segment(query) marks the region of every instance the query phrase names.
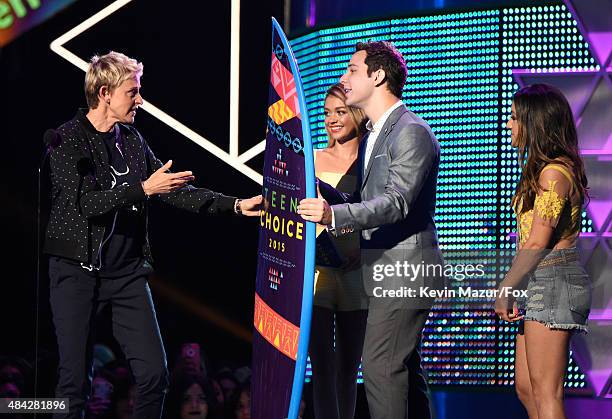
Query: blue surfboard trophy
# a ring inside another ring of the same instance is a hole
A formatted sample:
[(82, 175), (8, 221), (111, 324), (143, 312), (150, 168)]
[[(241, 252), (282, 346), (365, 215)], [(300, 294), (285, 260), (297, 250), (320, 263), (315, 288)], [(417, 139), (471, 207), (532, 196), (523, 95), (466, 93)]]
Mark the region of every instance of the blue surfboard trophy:
[(264, 208), (260, 217), (260, 224), (254, 319), (252, 395), (251, 400), (252, 418), (257, 419), (294, 419), (298, 417), (306, 366), (312, 309), (315, 255), (315, 224), (302, 219), (296, 212), (300, 199), (316, 197), (313, 151), (305, 98), (296, 60), (287, 39), (277, 21), (272, 17), (272, 42), (268, 113), (263, 178)]

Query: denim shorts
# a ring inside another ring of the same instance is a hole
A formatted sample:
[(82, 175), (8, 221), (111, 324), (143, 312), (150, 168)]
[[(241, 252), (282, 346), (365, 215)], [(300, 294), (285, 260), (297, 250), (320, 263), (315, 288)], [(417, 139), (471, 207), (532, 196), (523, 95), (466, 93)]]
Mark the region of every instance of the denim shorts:
[(591, 286), (589, 277), (579, 260), (577, 248), (552, 250), (540, 263), (554, 259), (555, 264), (538, 268), (530, 274), (525, 305), (525, 313), (524, 320), (537, 321), (552, 329), (572, 330), (578, 332), (588, 332), (588, 320), (591, 304)]

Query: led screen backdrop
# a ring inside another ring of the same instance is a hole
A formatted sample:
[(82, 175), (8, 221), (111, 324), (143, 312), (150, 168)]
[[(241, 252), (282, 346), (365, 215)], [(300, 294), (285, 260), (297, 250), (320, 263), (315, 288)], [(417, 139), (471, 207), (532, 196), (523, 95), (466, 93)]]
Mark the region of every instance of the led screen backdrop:
[[(326, 89), (338, 80), (351, 56), (356, 42), (370, 40), (390, 40), (400, 49), (408, 64), (408, 78), (403, 97), (407, 106), (430, 124), (441, 145), (442, 158), (440, 167), (436, 221), (442, 247), (446, 252), (474, 248), (501, 249), (509, 263), (513, 254), (513, 235), (516, 225), (509, 203), (519, 174), (515, 154), (510, 147), (510, 136), (505, 126), (510, 114), (511, 96), (519, 87), (513, 75), (512, 69), (594, 69), (596, 65), (572, 15), (560, 1), (541, 6), (514, 8), (501, 8), (400, 18), (321, 30), (293, 39), (292, 45), (300, 67), (311, 121), (313, 144), (319, 148), (327, 146), (322, 108)], [(515, 326), (502, 324), (490, 310), (469, 310), (458, 304), (440, 304), (433, 311), (426, 326), (422, 347), (423, 363), (428, 371), (430, 385), (481, 385), (510, 386), (514, 384), (513, 366)], [(568, 367), (566, 387), (580, 389), (586, 387), (585, 376), (572, 359)], [(488, 278), (491, 284), (506, 271), (502, 263)], [(593, 224), (583, 212), (583, 232), (590, 232)]]

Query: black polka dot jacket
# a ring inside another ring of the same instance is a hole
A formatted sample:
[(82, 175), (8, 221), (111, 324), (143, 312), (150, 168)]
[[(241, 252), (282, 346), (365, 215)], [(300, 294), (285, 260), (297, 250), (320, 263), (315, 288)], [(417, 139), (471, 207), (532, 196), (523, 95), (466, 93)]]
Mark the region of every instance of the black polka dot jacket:
[[(57, 131), (61, 139), (60, 144), (51, 151), (50, 158), (52, 194), (51, 211), (47, 228), (44, 249), (46, 254), (68, 258), (90, 265), (97, 264), (102, 250), (101, 245), (109, 232), (115, 212), (122, 207), (134, 207), (143, 218), (145, 237), (146, 233), (148, 200), (140, 182), (111, 188), (112, 177), (110, 171), (108, 150), (101, 137), (92, 132), (84, 110), (79, 110), (75, 118), (59, 127)], [(189, 185), (173, 193), (160, 194), (156, 198), (176, 207), (197, 213), (218, 214), (234, 214), (234, 198), (202, 188), (196, 188)], [(163, 165), (155, 156), (138, 131), (131, 126), (118, 124), (123, 143), (123, 155), (130, 170), (139, 174), (141, 180), (145, 180)], [(151, 254), (147, 236), (142, 255), (151, 262)]]

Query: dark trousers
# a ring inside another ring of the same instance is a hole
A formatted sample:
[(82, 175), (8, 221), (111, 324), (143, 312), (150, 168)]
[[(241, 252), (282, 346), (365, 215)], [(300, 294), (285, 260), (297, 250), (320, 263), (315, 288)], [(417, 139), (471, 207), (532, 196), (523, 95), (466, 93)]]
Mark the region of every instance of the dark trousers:
[(312, 383), (315, 419), (341, 419), (354, 418), (357, 398), (357, 376), (362, 353), (367, 310), (337, 311), (315, 305), (312, 314), (310, 345), (309, 350), (312, 368)]
[(56, 390), (56, 397), (70, 399), (69, 414), (54, 415), (54, 418), (83, 418), (86, 401), (89, 397), (91, 382), (93, 342), (92, 338), (94, 321), (98, 312), (109, 303), (111, 308), (113, 333), (120, 345), (129, 363), (136, 382), (136, 401), (133, 418), (144, 419), (155, 419), (161, 416), (164, 398), (168, 385), (168, 374), (165, 354), (147, 278), (150, 271), (143, 269), (132, 274), (116, 278), (102, 278), (79, 267), (52, 258), (49, 269), (50, 283), (50, 300), (59, 348), (58, 384)]
[(370, 307), (367, 322), (363, 355), (363, 366), (364, 382), (371, 419), (431, 419), (426, 380), (422, 369), (419, 348), (422, 330), (430, 309), (414, 309), (404, 308), (396, 309), (374, 308)]

